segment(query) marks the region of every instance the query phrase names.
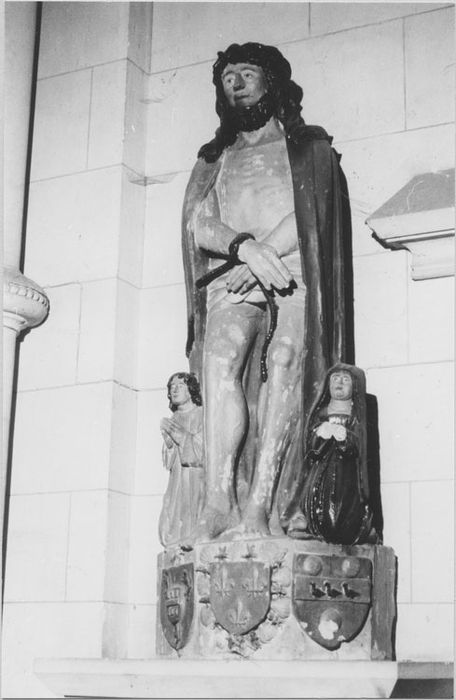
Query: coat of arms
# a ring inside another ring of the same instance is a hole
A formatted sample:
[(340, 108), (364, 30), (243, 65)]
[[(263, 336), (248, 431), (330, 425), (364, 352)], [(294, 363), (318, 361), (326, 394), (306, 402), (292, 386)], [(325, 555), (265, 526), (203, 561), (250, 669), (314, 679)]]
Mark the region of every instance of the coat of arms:
[(162, 571), (160, 607), (160, 619), (164, 635), (171, 647), (177, 650), (182, 648), (187, 642), (193, 617), (194, 605), (194, 577), (193, 564), (189, 563), (168, 568)]
[(210, 564), (210, 603), (217, 622), (228, 632), (235, 635), (243, 635), (257, 627), (265, 618), (269, 610), (271, 597), (270, 590), (270, 567), (266, 564), (249, 559), (244, 562), (230, 562), (222, 561)]
[(349, 556), (317, 556), (310, 554), (300, 554), (295, 556), (293, 571), (293, 586), (292, 599), (294, 614), (309, 637), (322, 646), (330, 650), (335, 650), (344, 642), (351, 641), (361, 630), (367, 617), (371, 603), (371, 576), (372, 564), (368, 558)]

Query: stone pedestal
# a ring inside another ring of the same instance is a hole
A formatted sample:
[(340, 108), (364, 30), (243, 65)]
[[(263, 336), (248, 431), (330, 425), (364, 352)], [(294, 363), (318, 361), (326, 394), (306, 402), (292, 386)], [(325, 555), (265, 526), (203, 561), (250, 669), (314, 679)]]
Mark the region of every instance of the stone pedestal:
[(157, 634), (157, 654), (164, 657), (190, 659), (206, 658), (219, 659), (247, 658), (252, 660), (351, 661), (393, 660), (393, 628), (395, 620), (395, 587), (396, 565), (392, 548), (376, 545), (348, 546), (332, 545), (312, 540), (295, 540), (285, 537), (273, 538), (197, 545), (192, 551), (168, 550), (159, 556)]
[(57, 694), (83, 697), (163, 698), (389, 698), (398, 679), (398, 665), (393, 659), (392, 635), (395, 618), (395, 557), (392, 548), (368, 545), (346, 547), (313, 541), (299, 541), (284, 537), (198, 545), (192, 550), (170, 549), (159, 556), (157, 643), (157, 659), (38, 659), (34, 671)]

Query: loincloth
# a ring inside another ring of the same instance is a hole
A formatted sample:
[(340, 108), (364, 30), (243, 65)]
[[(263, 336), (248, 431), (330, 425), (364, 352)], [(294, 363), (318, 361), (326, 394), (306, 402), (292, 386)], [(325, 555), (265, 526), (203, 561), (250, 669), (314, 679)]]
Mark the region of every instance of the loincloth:
[[(266, 303), (265, 296), (261, 289), (255, 288), (246, 294), (233, 293), (227, 291), (226, 286), (227, 275), (224, 275), (210, 284), (208, 288), (207, 299), (207, 310), (209, 314), (213, 308), (221, 303), (226, 303), (230, 305), (251, 305), (265, 307)], [(285, 294), (280, 294), (275, 291), (274, 298), (279, 308), (284, 304), (295, 306), (303, 307), (305, 303), (306, 291), (306, 287), (301, 276), (297, 280), (295, 274), (295, 281), (292, 288)], [(223, 281), (220, 285), (221, 279)]]

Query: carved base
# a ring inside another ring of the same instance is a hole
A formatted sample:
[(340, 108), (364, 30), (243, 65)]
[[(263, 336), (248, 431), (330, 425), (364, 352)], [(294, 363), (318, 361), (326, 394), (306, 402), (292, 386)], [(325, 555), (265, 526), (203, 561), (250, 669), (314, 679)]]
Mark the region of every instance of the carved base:
[(167, 550), (158, 557), (158, 575), (157, 655), (167, 657), (228, 659), (239, 657), (269, 660), (393, 660), (393, 631), (395, 620), (395, 593), (396, 561), (393, 549), (378, 545), (346, 546), (328, 544), (312, 540), (295, 540), (285, 537), (227, 542), (204, 543), (187, 552), (177, 548)]

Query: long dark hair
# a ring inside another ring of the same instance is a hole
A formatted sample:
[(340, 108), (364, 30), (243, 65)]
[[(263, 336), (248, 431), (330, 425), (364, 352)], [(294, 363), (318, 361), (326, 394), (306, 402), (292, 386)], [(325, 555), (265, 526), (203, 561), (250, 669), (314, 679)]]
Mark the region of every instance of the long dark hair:
[(195, 374), (184, 372), (177, 372), (172, 374), (167, 383), (167, 395), (169, 402), (169, 407), (174, 413), (177, 409), (177, 406), (172, 403), (170, 391), (172, 380), (175, 378), (182, 379), (187, 386), (192, 402), (197, 406), (202, 406), (202, 400), (200, 388), (198, 380)]
[(198, 156), (204, 158), (208, 162), (215, 162), (226, 147), (234, 143), (237, 135), (237, 128), (233, 118), (233, 111), (226, 99), (223, 88), (221, 77), (223, 71), (227, 64), (247, 63), (260, 66), (264, 73), (268, 86), (268, 92), (272, 98), (274, 106), (274, 115), (283, 125), (286, 136), (297, 143), (303, 138), (306, 127), (304, 120), (300, 115), (302, 109), (301, 104), (303, 93), (301, 87), (291, 80), (291, 68), (289, 63), (277, 48), (257, 43), (250, 42), (242, 45), (236, 44), (231, 44), (225, 52), (218, 52), (218, 58), (213, 67), (213, 82), (216, 88), (216, 111), (220, 119), (220, 126), (216, 131), (214, 139), (201, 147)]

